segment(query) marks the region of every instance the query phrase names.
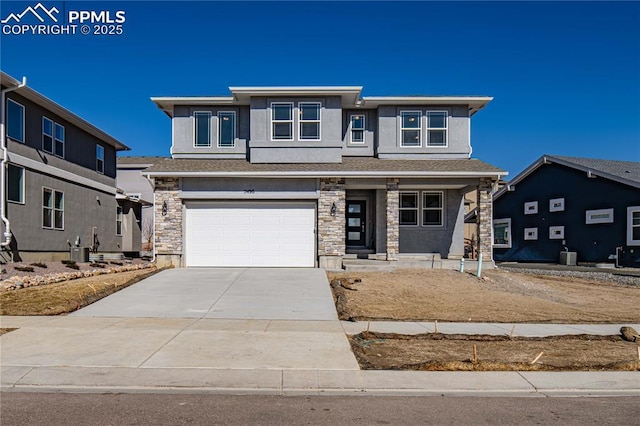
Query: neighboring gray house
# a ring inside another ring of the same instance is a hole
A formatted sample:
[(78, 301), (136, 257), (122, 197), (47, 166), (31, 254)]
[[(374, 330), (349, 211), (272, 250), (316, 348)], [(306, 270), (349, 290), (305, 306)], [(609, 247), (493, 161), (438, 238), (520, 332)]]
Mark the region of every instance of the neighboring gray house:
[(2, 257), (5, 261), (12, 259), (18, 261), (48, 260), (69, 258), (70, 244), (91, 247), (100, 252), (122, 252), (122, 210), (116, 199), (116, 152), (129, 149), (119, 141), (78, 116), (3, 72), (0, 72), (0, 82), (2, 89), (1, 113), (2, 187), (1, 205)]
[(157, 161), (143, 173), (155, 180), (155, 250), (158, 262), (184, 266), (284, 266), (340, 268), (344, 258), (361, 257), (393, 261), (404, 258), (425, 258), (431, 254), (455, 260), (464, 256), (464, 194), (478, 190), (479, 249), (486, 260), (491, 260), (491, 192), (494, 184), (507, 173), (471, 157), (470, 118), (493, 98), (470, 96), (361, 97), (361, 87), (231, 87), (231, 97), (158, 97), (151, 100), (172, 119), (172, 158)]

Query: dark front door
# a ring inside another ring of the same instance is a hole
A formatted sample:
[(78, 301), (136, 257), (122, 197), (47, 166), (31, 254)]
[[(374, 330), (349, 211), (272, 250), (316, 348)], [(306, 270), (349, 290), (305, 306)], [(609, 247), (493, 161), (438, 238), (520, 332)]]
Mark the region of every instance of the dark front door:
[(347, 201), (346, 218), (346, 246), (365, 246), (366, 242), (365, 234), (366, 214), (366, 201)]

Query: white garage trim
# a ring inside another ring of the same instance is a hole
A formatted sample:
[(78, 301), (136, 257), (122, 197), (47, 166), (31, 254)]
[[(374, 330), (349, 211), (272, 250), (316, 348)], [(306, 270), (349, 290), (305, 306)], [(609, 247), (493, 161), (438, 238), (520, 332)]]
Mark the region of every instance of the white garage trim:
[(211, 202), (190, 201), (185, 203), (185, 266), (238, 267), (314, 267), (316, 254), (316, 202), (239, 201)]

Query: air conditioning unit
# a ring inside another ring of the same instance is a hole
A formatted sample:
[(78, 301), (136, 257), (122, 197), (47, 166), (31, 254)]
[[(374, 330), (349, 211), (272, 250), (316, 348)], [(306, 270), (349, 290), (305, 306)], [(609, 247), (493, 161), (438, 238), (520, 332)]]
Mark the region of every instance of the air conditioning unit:
[(562, 251), (561, 253), (560, 251), (560, 259), (559, 263), (562, 265), (571, 266), (576, 266), (577, 264), (577, 252)]

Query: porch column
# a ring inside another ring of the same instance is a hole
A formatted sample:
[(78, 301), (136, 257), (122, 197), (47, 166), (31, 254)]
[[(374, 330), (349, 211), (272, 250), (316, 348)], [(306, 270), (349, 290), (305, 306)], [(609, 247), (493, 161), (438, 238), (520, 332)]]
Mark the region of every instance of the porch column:
[(341, 178), (323, 178), (320, 182), (320, 193), (318, 203), (318, 245), (319, 267), (327, 269), (342, 269), (342, 258), (345, 253), (345, 207), (346, 201), (345, 180)]
[(173, 178), (157, 177), (155, 181), (154, 204), (154, 246), (157, 265), (160, 267), (171, 265), (177, 267), (182, 266), (183, 240), (183, 216), (182, 203), (179, 197), (179, 178)]
[(492, 261), (493, 234), (492, 221), (492, 180), (489, 178), (481, 178), (481, 182), (478, 186), (477, 195), (477, 203), (478, 243), (478, 254), (482, 254), (483, 261)]
[(387, 179), (386, 188), (386, 230), (387, 234), (386, 255), (388, 261), (398, 260), (399, 246), (399, 192), (398, 187), (399, 179), (391, 178)]

